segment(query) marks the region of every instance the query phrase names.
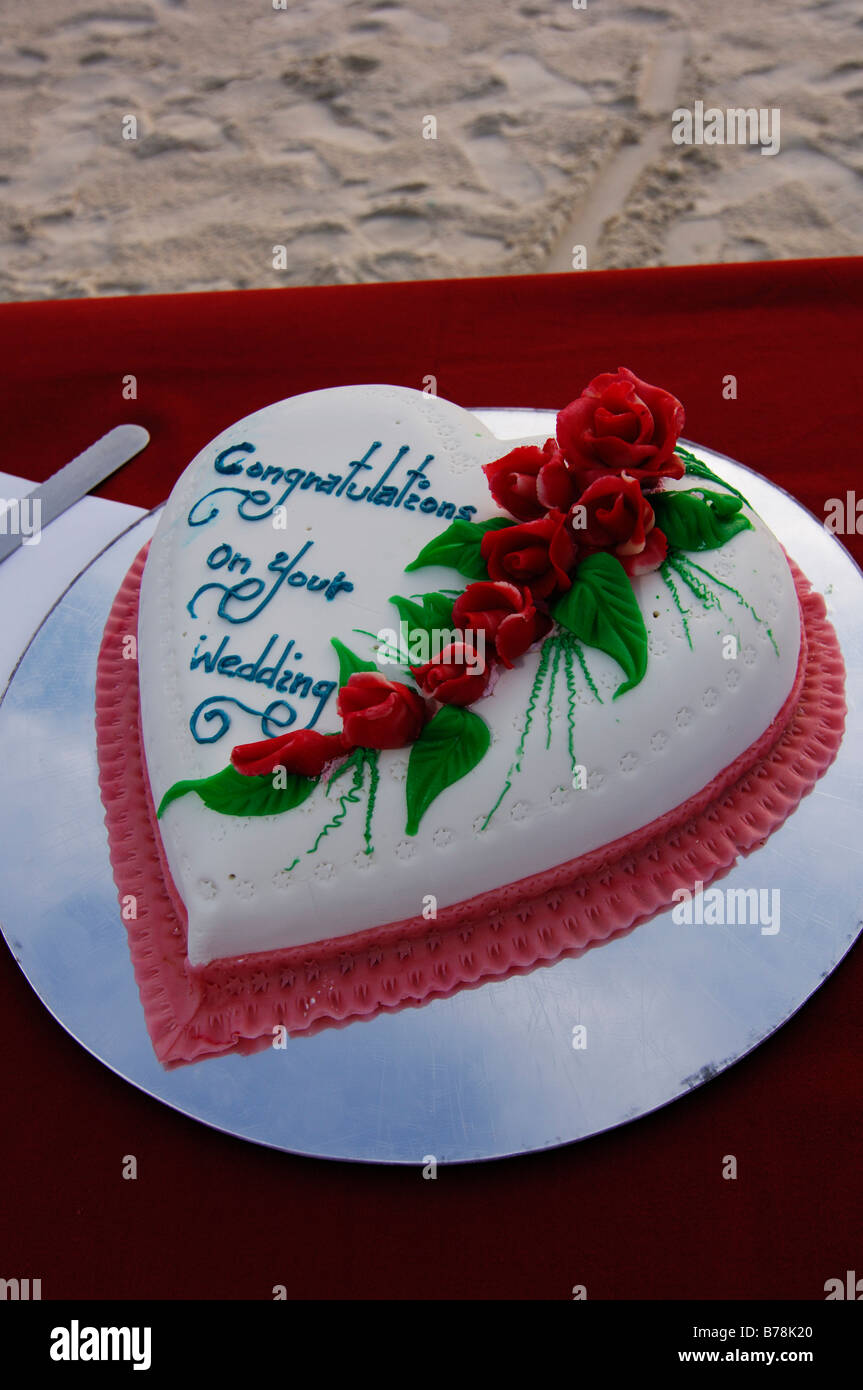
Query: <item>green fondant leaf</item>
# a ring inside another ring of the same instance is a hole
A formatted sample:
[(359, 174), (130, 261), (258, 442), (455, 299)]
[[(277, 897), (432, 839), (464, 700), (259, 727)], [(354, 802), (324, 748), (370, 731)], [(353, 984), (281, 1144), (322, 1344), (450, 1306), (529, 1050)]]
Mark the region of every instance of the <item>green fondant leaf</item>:
[(238, 816), (259, 816), (279, 814), (302, 804), (312, 792), (319, 779), (306, 777), (291, 773), (283, 774), (286, 784), (284, 788), (273, 786), (274, 773), (246, 777), (230, 765), (221, 771), (207, 778), (176, 782), (163, 796), (157, 814), (160, 818), (167, 807), (175, 800), (189, 792), (195, 792), (208, 808), (222, 814)]
[(599, 552), (583, 560), (576, 570), (571, 588), (552, 609), (555, 620), (584, 643), (607, 653), (621, 666), (628, 679), (615, 691), (614, 698), (636, 686), (644, 676), (647, 665), (647, 633), (631, 582), (619, 560), (605, 552)]
[(480, 552), (482, 540), (487, 531), (505, 528), (517, 524), (507, 517), (497, 517), (483, 522), (472, 522), (460, 519), (453, 521), (447, 529), (427, 544), (416, 559), (405, 568), (407, 572), (431, 565), (437, 565), (452, 568), (471, 580), (487, 580), (488, 570)]
[(466, 708), (444, 705), (425, 727), (411, 750), (406, 783), (407, 815), (406, 834), (416, 834), (422, 817), (439, 794), (475, 768), (488, 749), (490, 742), (490, 729), (479, 716)]
[(335, 649), (339, 659), (339, 688), (346, 684), (352, 675), (358, 672), (373, 672), (378, 669), (374, 662), (363, 661), (359, 657), (337, 638), (331, 638), (331, 644)]
[(685, 491), (671, 491), (652, 494), (650, 499), (655, 515), (657, 524), (667, 537), (669, 546), (686, 551), (701, 551), (719, 548), (741, 531), (751, 528), (751, 522), (740, 512), (744, 502), (739, 497), (699, 488)]
[(683, 460), (686, 475), (707, 479), (719, 484), (730, 493), (739, 498), (746, 504), (746, 500), (740, 492), (724, 479), (711, 470), (708, 465), (684, 448), (678, 445), (674, 452)]
[[(408, 659), (414, 660), (409, 653), (416, 634), (428, 635), (430, 638), (433, 633), (452, 632), (452, 620), (453, 600), (439, 592), (432, 592), (418, 596), (420, 603), (397, 595), (391, 597), (390, 601), (396, 608), (400, 619), (405, 625), (407, 636)], [(429, 657), (420, 656), (417, 660), (421, 663)], [(403, 646), (400, 633), (399, 646)]]

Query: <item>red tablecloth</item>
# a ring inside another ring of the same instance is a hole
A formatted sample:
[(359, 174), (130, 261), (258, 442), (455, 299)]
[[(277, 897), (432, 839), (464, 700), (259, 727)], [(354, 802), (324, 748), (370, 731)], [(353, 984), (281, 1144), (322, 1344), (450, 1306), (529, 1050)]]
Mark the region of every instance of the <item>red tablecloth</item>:
[[(573, 1284), (586, 1284), (589, 1298), (823, 1298), (824, 1281), (860, 1266), (857, 1178), (862, 1160), (863, 952), (856, 951), (793, 1021), (748, 1058), (696, 1093), (651, 1117), (579, 1145), (507, 1162), (441, 1171), (434, 1183), (412, 1171), (321, 1163), (270, 1152), (214, 1133), (137, 1093), (92, 1059), (51, 1020), (3, 947), (0, 957), (2, 1115), (4, 1196), (0, 1218), (0, 1277), (42, 1278), (43, 1297), (268, 1298), (278, 1283), (293, 1297), (569, 1297)], [(132, 419), (149, 427), (153, 444), (99, 491), (146, 507), (158, 504), (198, 448), (234, 419), (288, 394), (349, 382), (389, 382), (418, 387), (432, 374), (439, 393), (467, 406), (559, 406), (599, 371), (624, 365), (674, 391), (687, 405), (686, 434), (748, 463), (788, 489), (821, 518), (826, 499), (858, 486), (858, 421), (863, 393), (860, 314), (863, 260), (833, 260), (658, 270), (0, 305), (2, 468), (41, 480), (113, 424)], [(138, 1158), (138, 1179), (124, 1182), (120, 1170), (127, 1153)], [(738, 1159), (737, 1181), (722, 1179), (723, 1157)], [(723, 398), (723, 378), (736, 377), (737, 399)], [(127, 376), (136, 377), (137, 399), (123, 399)], [(845, 542), (861, 562), (863, 546), (856, 535)]]

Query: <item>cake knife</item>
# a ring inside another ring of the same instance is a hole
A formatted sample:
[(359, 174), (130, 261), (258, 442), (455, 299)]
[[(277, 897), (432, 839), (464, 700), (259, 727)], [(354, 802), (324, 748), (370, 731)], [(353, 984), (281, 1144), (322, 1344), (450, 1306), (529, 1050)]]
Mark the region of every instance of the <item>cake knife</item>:
[(0, 564), (30, 536), (25, 534), (19, 520), (12, 533), (6, 531), (15, 513), (25, 501), (30, 505), (31, 521), (35, 512), (39, 532), (149, 444), (150, 435), (146, 429), (136, 424), (123, 424), (113, 428), (54, 474), (44, 483), (37, 486), (22, 498), (10, 501), (0, 513)]

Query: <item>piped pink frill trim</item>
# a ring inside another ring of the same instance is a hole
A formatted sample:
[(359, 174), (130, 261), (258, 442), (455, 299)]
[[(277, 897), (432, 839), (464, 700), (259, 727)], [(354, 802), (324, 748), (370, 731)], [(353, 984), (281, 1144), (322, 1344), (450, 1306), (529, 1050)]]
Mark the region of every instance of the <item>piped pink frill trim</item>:
[(789, 816), (835, 758), (845, 728), (844, 663), (822, 599), (790, 559), (802, 615), (801, 651), (794, 686), (781, 712), (761, 737), (702, 791), (649, 826), (577, 859), (442, 910), (434, 923), (414, 918), (338, 939), (191, 967), (186, 957), (186, 914), (167, 867), (146, 773), (140, 733), (137, 663), (123, 659), (123, 637), (137, 631), (138, 597), (147, 546), (135, 560), (116, 597), (100, 646), (96, 684), (96, 728), (100, 779), (113, 871), (121, 903), (134, 901), (138, 916), (126, 922), (133, 966), (156, 1055), (167, 1067), (233, 1051), (254, 1052), (272, 1044), (275, 1027), (302, 1034), (427, 1001), (579, 954), (628, 931), (670, 905), (675, 889), (710, 883), (765, 840)]

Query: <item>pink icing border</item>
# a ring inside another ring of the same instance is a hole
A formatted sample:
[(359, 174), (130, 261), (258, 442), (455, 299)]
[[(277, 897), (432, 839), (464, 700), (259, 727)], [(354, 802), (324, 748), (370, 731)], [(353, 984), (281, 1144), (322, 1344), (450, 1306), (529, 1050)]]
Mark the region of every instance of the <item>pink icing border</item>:
[(384, 1011), (419, 1005), (462, 989), (549, 964), (625, 933), (670, 905), (675, 888), (709, 883), (758, 846), (787, 818), (834, 760), (844, 731), (844, 663), (824, 602), (790, 559), (802, 614), (801, 655), (792, 691), (776, 719), (759, 739), (696, 796), (639, 831), (578, 859), (442, 910), (435, 924), (414, 918), (342, 938), (274, 952), (230, 958), (192, 969), (185, 956), (185, 909), (167, 868), (145, 770), (140, 733), (137, 663), (122, 658), (122, 637), (137, 632), (138, 593), (147, 546), (133, 563), (115, 599), (101, 642), (96, 680), (96, 730), (101, 789), (114, 876), (120, 898), (134, 897), (138, 918), (126, 922), (131, 954), (150, 1036), (161, 1063), (171, 1066), (233, 1051), (252, 1052), (271, 1045), (275, 1026), (306, 1034)]

